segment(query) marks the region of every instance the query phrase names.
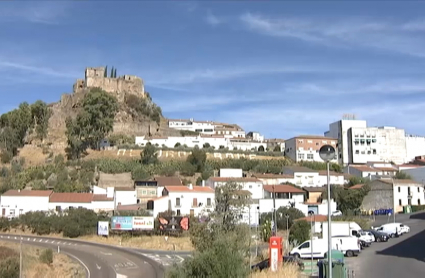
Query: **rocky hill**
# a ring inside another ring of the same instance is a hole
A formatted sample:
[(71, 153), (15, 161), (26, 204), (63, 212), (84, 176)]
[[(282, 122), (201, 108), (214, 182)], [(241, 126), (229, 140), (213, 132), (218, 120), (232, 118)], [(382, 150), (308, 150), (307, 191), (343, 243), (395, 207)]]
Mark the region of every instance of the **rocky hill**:
[(65, 132), (66, 130), (65, 121), (67, 117), (75, 117), (79, 110), (80, 104), (86, 93), (92, 88), (99, 88), (113, 95), (117, 98), (119, 106), (119, 110), (115, 118), (113, 130), (113, 134), (124, 134), (131, 137), (144, 135), (161, 136), (179, 135), (178, 131), (168, 128), (167, 121), (162, 115), (161, 109), (155, 105), (150, 96), (144, 89), (144, 84), (142, 79), (136, 76), (127, 75), (115, 77), (112, 72), (112, 77), (107, 77), (107, 69), (103, 67), (97, 68), (87, 68), (85, 72), (85, 79), (78, 79), (73, 87), (73, 92), (69, 94), (63, 94), (59, 102), (50, 104), (52, 114), (49, 120), (48, 134), (45, 142), (55, 145), (59, 148), (66, 145), (66, 139)]

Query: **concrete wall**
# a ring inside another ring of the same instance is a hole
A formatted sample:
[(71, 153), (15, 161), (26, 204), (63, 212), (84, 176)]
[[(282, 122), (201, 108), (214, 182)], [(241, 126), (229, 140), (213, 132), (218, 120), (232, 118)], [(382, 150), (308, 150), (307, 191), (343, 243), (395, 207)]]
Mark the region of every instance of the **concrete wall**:
[(425, 137), (419, 136), (406, 135), (406, 160), (409, 161), (413, 161), (416, 156), (420, 156), (425, 155)]
[(370, 183), (371, 189), (369, 192), (364, 198), (360, 209), (366, 210), (385, 209), (392, 209), (394, 206), (394, 195), (392, 185), (376, 180)]

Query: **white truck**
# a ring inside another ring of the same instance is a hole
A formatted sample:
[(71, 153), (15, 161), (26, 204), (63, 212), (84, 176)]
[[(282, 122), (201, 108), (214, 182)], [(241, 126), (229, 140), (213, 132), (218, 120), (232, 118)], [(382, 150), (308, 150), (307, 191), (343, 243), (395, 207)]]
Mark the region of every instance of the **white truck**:
[[(370, 233), (362, 231), (361, 227), (355, 222), (344, 221), (338, 222), (340, 221), (336, 221), (331, 223), (332, 227), (332, 237), (341, 236), (353, 236), (358, 238), (362, 243), (362, 247), (366, 247), (370, 245), (374, 242), (374, 236)], [(323, 221), (322, 226), (322, 238), (328, 238), (328, 223)]]

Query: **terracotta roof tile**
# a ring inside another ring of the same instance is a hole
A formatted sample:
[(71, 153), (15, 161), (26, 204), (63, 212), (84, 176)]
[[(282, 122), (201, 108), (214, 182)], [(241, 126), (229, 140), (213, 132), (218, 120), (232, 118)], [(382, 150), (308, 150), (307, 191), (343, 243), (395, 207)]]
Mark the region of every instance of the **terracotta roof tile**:
[[(330, 172), (330, 176), (344, 176), (344, 174), (342, 173), (338, 173), (334, 171), (330, 171), (329, 174)], [(327, 176), (327, 171), (325, 170), (319, 170), (318, 173), (319, 171), (319, 175), (323, 176)]]
[(264, 184), (263, 189), (268, 192), (283, 193), (305, 193), (305, 191), (296, 187), (290, 185), (280, 184), (278, 185), (265, 185)]
[(261, 182), (259, 179), (250, 177), (241, 177), (237, 178), (223, 177), (210, 177), (209, 180), (215, 182)]
[(270, 174), (266, 173), (268, 174), (257, 174), (251, 175), (254, 177), (260, 179), (293, 179), (294, 177), (293, 175), (279, 174)]
[(282, 168), (290, 170), (294, 172), (313, 173), (318, 173), (318, 171), (305, 167), (301, 166), (285, 166)]
[(287, 140), (294, 139), (315, 139), (328, 140), (337, 141), (337, 139), (329, 137), (327, 137), (319, 135), (299, 135), (301, 136), (297, 136), (289, 139)]
[(135, 191), (135, 188), (133, 187), (117, 187), (113, 189), (116, 191)]
[(136, 211), (141, 209), (142, 207), (142, 205), (140, 204), (132, 204), (130, 205), (118, 205), (117, 208), (118, 211)]
[(324, 187), (304, 187), (303, 189), (308, 192), (323, 192), (327, 189)]
[(375, 172), (380, 171), (370, 166), (364, 165), (351, 165), (348, 167), (354, 168), (360, 171), (361, 172)]
[(166, 186), (165, 189), (169, 192), (188, 192), (207, 193), (213, 193), (214, 191), (213, 189), (209, 187), (195, 186), (191, 189), (187, 186)]
[(182, 182), (179, 177), (155, 177), (154, 180), (157, 181), (158, 186), (177, 186), (182, 185)]
[(381, 181), (390, 184), (407, 184), (422, 185), (422, 184), (412, 180), (408, 179), (380, 179), (377, 181)]
[(93, 199), (94, 194), (90, 193), (53, 193), (50, 197), (49, 202), (54, 203), (91, 203)]
[(108, 198), (106, 194), (94, 194), (93, 197), (93, 199), (91, 200), (96, 201), (112, 201), (115, 199), (113, 198)]
[(398, 170), (399, 169), (388, 167), (374, 167), (374, 169), (376, 169), (380, 171), (386, 171), (386, 172), (390, 171), (397, 172)]
[(327, 222), (327, 215), (312, 215), (314, 216), (309, 216), (294, 220), (297, 221), (301, 221), (303, 220), (309, 222), (313, 221), (314, 222)]
[(363, 184), (358, 184), (354, 185), (348, 188), (351, 189), (360, 189), (365, 185)]
[(9, 190), (2, 195), (3, 196), (12, 196), (31, 197), (48, 197), (54, 192), (51, 190)]

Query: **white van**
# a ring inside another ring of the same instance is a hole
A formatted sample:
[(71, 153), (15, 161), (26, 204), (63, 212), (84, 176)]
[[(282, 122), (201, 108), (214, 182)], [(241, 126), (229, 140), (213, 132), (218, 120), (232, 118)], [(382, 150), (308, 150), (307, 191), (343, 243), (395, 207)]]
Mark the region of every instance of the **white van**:
[(374, 229), (374, 230), (388, 234), (389, 236), (393, 238), (397, 235), (400, 235), (402, 230), (400, 226), (402, 224), (398, 223), (388, 223), (372, 229)]
[[(298, 246), (293, 248), (289, 255), (291, 255), (298, 258), (311, 258), (311, 254), (313, 253), (314, 258), (324, 258), (327, 251), (328, 250), (327, 241), (326, 239), (313, 239), (312, 243), (310, 239), (304, 242)], [(313, 245), (313, 252), (312, 251), (311, 245)]]
[(342, 252), (345, 256), (350, 257), (357, 256), (361, 251), (361, 247), (359, 239), (357, 237), (349, 236), (337, 236), (332, 238), (332, 249), (338, 250)]

